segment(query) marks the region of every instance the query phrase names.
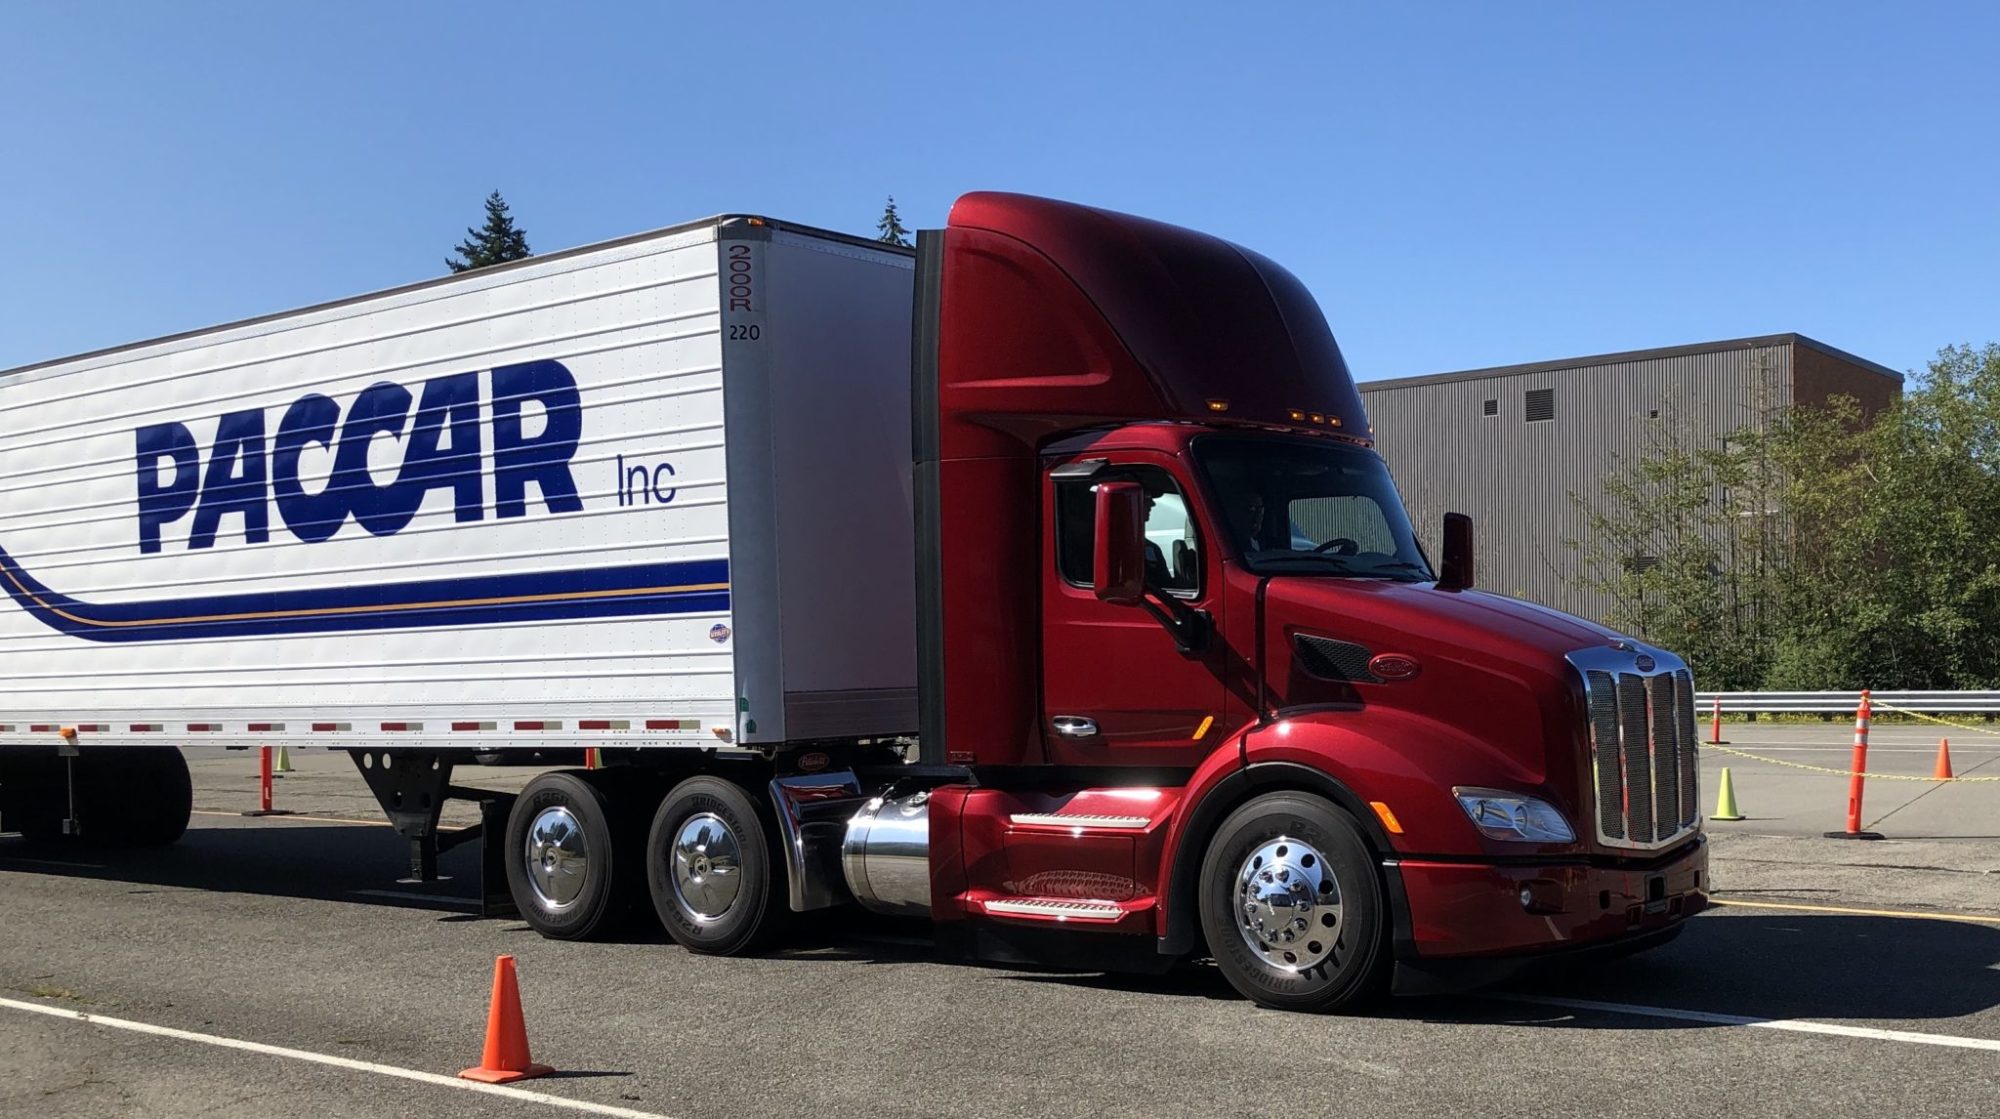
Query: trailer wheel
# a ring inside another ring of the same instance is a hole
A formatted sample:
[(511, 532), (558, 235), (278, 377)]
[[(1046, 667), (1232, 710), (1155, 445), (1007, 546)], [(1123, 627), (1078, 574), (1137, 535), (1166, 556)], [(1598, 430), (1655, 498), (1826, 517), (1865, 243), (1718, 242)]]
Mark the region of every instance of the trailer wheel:
[(703, 954), (734, 955), (748, 953), (768, 943), (780, 930), (788, 905), (781, 896), (764, 814), (741, 788), (717, 777), (697, 776), (677, 784), (657, 810), (647, 842), (647, 876), (654, 907), (669, 934), (688, 950)]
[(193, 795), (190, 771), (180, 750), (173, 746), (121, 747), (77, 759), (78, 813), (82, 826), (82, 839), (89, 844), (108, 847), (154, 847), (174, 843), (184, 834), (191, 817)]
[(620, 864), (629, 851), (614, 842), (613, 814), (607, 794), (576, 773), (552, 772), (538, 775), (522, 790), (510, 812), (504, 847), (506, 870), (511, 895), (526, 924), (546, 938), (581, 941), (609, 933), (625, 913), (630, 892), (626, 885), (638, 868)]
[(19, 832), (27, 842), (38, 843), (59, 838), (67, 789), (54, 747), (0, 747), (0, 831)]
[(1355, 1007), (1385, 990), (1390, 966), (1384, 893), (1370, 851), (1357, 825), (1342, 811), (1319, 797), (1295, 791), (1261, 795), (1238, 808), (1224, 821), (1209, 844), (1200, 872), (1200, 918), (1210, 949), (1221, 971), (1239, 993), (1267, 1008), (1305, 1012), (1330, 1012)]

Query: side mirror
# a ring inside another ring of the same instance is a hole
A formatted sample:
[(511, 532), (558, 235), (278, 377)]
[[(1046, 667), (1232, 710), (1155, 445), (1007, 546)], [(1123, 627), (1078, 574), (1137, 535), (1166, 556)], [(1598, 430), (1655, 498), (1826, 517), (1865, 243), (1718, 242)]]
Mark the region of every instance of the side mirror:
[(1461, 590), (1474, 586), (1475, 570), (1473, 527), (1470, 516), (1458, 513), (1447, 513), (1444, 517), (1442, 555), (1438, 584), (1442, 589)]
[(1143, 490), (1137, 482), (1119, 481), (1101, 483), (1095, 489), (1093, 573), (1094, 594), (1099, 600), (1118, 605), (1140, 605), (1144, 600), (1145, 557)]

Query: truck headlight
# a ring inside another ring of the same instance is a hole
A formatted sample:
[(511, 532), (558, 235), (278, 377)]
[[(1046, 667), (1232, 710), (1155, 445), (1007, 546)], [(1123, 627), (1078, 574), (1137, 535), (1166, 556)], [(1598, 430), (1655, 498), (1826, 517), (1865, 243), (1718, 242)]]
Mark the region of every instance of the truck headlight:
[(1576, 839), (1571, 826), (1554, 806), (1537, 798), (1480, 788), (1455, 788), (1453, 792), (1458, 802), (1480, 833), (1494, 840), (1547, 843), (1569, 843)]

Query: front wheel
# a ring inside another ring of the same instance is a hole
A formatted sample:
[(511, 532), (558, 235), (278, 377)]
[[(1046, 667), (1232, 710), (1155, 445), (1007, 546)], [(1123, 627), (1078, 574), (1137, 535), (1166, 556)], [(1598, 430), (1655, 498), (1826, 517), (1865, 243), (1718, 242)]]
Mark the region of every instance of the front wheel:
[(1295, 791), (1261, 795), (1238, 808), (1225, 820), (1209, 844), (1199, 876), (1200, 918), (1211, 951), (1220, 969), (1238, 992), (1265, 1007), (1302, 1012), (1333, 1012), (1358, 1006), (1385, 990), (1389, 973), (1385, 898), (1372, 855), (1356, 823), (1345, 813), (1322, 798)]

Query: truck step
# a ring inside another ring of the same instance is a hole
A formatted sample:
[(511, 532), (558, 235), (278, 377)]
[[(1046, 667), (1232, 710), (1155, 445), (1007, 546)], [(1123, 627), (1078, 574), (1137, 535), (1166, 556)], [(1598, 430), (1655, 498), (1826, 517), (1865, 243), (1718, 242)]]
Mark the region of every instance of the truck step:
[(1151, 821), (1147, 816), (1074, 813), (1017, 813), (1010, 816), (1008, 821), (1015, 826), (1042, 826), (1116, 830), (1144, 830)]
[(1049, 898), (1013, 898), (987, 900), (982, 905), (986, 913), (996, 915), (1051, 918), (1060, 919), (1116, 921), (1127, 912), (1116, 902)]

